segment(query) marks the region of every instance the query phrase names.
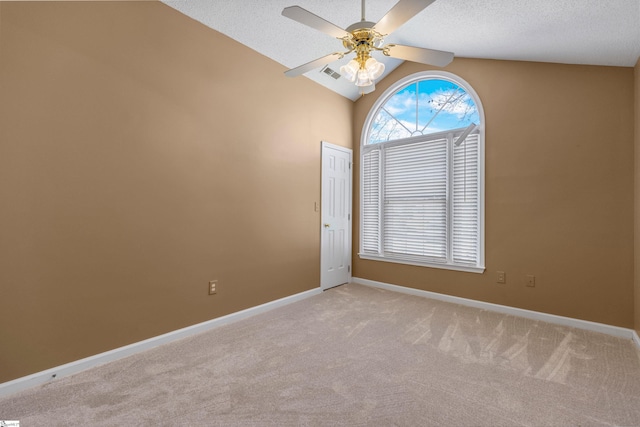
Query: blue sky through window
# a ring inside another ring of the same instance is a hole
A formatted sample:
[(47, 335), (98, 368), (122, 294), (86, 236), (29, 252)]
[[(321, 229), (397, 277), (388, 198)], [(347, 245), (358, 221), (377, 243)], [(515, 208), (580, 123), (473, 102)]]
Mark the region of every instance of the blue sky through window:
[(463, 88), (452, 82), (440, 79), (428, 79), (412, 83), (401, 89), (389, 98), (379, 109), (371, 125), (368, 144), (372, 144), (465, 127), (472, 123), (479, 124), (479, 114), (473, 99)]

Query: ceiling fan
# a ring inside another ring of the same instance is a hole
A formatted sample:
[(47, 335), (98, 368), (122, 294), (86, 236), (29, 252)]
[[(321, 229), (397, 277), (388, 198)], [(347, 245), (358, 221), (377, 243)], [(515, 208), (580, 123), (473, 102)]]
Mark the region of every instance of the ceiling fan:
[(453, 60), (454, 54), (450, 52), (395, 44), (384, 44), (384, 38), (436, 0), (399, 0), (378, 23), (373, 23), (365, 19), (365, 0), (362, 0), (362, 20), (343, 29), (299, 6), (291, 6), (283, 9), (282, 15), (341, 40), (343, 45), (347, 50), (343, 52), (335, 52), (284, 72), (286, 76), (293, 77), (301, 75), (313, 69), (318, 68), (342, 58), (346, 55), (355, 52), (356, 57), (340, 68), (341, 74), (348, 80), (360, 87), (363, 94), (371, 92), (375, 87), (375, 79), (381, 76), (384, 71), (384, 64), (374, 59), (370, 54), (375, 51), (379, 51), (386, 56), (442, 67), (447, 65)]

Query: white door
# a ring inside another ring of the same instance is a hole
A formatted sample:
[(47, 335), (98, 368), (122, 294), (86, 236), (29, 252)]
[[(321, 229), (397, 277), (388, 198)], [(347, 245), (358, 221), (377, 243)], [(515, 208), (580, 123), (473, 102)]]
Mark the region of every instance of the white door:
[(351, 209), (352, 177), (351, 172), (352, 150), (327, 143), (322, 141), (322, 202), (321, 225), (321, 288), (326, 289), (350, 282), (351, 274)]

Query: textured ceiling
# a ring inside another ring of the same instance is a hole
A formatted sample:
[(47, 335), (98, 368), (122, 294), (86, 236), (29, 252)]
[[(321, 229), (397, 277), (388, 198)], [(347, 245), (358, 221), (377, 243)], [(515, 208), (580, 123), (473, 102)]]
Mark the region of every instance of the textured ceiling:
[[(453, 52), (459, 57), (533, 61), (561, 63), (618, 66), (634, 66), (640, 54), (640, 0), (437, 0), (389, 36), (384, 41)], [(280, 11), (287, 6), (298, 5), (343, 28), (361, 19), (361, 0), (163, 0), (163, 2), (198, 21), (228, 36), (289, 68), (295, 67), (333, 52), (342, 50), (341, 41), (282, 16)], [(318, 69), (308, 72), (305, 76), (350, 99), (356, 99), (359, 95), (356, 87), (342, 78), (335, 80)], [(366, 20), (376, 22), (395, 4), (397, 0), (366, 0)], [(381, 79), (402, 62), (375, 54), (376, 58), (385, 63), (387, 69)], [(350, 58), (345, 58), (330, 65), (335, 71)]]

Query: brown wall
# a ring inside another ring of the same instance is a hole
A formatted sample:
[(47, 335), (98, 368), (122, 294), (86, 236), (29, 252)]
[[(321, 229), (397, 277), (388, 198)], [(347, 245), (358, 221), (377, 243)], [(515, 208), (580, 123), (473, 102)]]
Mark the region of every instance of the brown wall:
[[(367, 279), (548, 313), (625, 327), (633, 327), (633, 149), (633, 68), (584, 66), (487, 60), (456, 59), (445, 70), (462, 77), (475, 89), (483, 103), (486, 121), (486, 268), (485, 274), (465, 273), (358, 259), (358, 211), (354, 210), (354, 276)], [(426, 69), (419, 64), (405, 63), (378, 85), (376, 92), (357, 101), (354, 119), (354, 158), (358, 161), (360, 135), (365, 118), (375, 100), (389, 85), (405, 76)], [(525, 287), (524, 278), (528, 273), (536, 276), (536, 288)], [(355, 165), (354, 201), (359, 201), (358, 188), (359, 168)], [(506, 271), (507, 284), (496, 284), (497, 270)]]
[(634, 218), (635, 224), (635, 241), (634, 264), (635, 267), (634, 284), (635, 329), (640, 336), (640, 57), (634, 67), (635, 107), (634, 111), (635, 113), (635, 182), (634, 200), (635, 202)]
[[(0, 298), (3, 310), (0, 325), (0, 383), (12, 379), (319, 286), (319, 215), (313, 205), (320, 200), (320, 140), (351, 147), (353, 103), (304, 78), (290, 79), (283, 76), (284, 67), (156, 2), (0, 2)], [(219, 279), (218, 295), (207, 296), (207, 284), (210, 279)]]

